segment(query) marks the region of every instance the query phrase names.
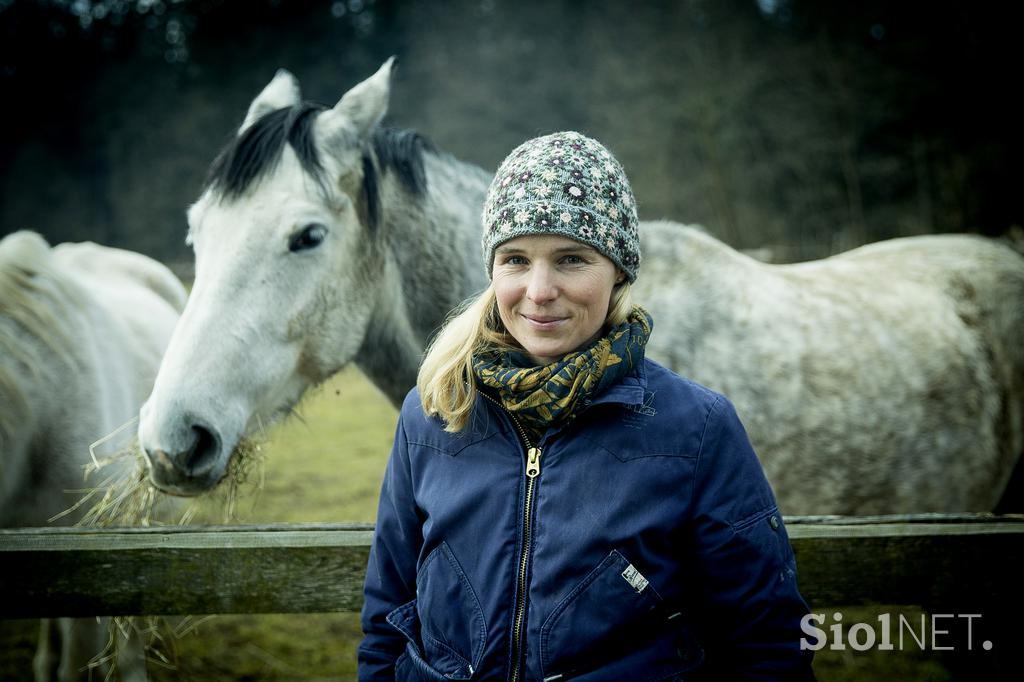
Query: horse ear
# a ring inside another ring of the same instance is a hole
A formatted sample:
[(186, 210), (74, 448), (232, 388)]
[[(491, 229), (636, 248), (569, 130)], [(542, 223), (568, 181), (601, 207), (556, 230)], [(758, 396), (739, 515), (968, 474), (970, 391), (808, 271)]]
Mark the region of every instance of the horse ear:
[(262, 116), (272, 111), (300, 103), (301, 97), (298, 81), (291, 73), (284, 69), (279, 69), (271, 81), (252, 102), (249, 108), (245, 119), (239, 130), (239, 135), (243, 132)]
[(345, 93), (336, 105), (322, 116), (322, 123), (327, 129), (328, 134), (343, 128), (353, 129), (361, 137), (365, 137), (380, 121), (386, 113), (390, 94), (390, 81), (395, 60), (393, 55), (380, 68), (377, 72)]

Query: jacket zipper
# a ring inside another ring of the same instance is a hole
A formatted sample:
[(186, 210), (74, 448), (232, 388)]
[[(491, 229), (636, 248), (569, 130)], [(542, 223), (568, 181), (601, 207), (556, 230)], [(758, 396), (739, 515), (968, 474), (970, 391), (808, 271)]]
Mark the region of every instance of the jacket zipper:
[(538, 478), (541, 472), (540, 459), (542, 454), (541, 449), (533, 446), (520, 423), (515, 416), (496, 400), (481, 391), (481, 395), (497, 405), (509, 416), (515, 426), (526, 449), (526, 488), (523, 512), (523, 541), (518, 567), (516, 600), (514, 614), (511, 646), (512, 650), (513, 664), (510, 682), (519, 682), (522, 659), (522, 645), (523, 633), (522, 628), (526, 607), (526, 583), (528, 559), (532, 541), (531, 528), (533, 498)]

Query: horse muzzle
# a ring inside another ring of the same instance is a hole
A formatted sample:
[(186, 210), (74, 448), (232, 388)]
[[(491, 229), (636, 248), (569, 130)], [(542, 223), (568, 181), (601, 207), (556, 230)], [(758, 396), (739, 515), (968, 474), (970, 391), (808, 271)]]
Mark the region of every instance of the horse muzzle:
[(201, 425), (192, 425), (189, 432), (190, 436), (183, 445), (171, 450), (157, 447), (152, 449), (144, 447), (143, 450), (149, 463), (150, 481), (160, 490), (169, 494), (183, 496), (192, 496), (201, 494), (214, 488), (224, 476), (227, 468), (227, 458), (223, 456), (223, 441), (216, 432)]

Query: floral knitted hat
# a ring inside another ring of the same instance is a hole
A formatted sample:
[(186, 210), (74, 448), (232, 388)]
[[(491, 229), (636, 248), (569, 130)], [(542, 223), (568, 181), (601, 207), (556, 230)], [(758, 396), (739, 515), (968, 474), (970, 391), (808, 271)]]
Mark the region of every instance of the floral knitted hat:
[(494, 251), (497, 246), (516, 237), (533, 234), (557, 234), (590, 245), (613, 261), (626, 275), (631, 283), (635, 280), (641, 260), (636, 203), (623, 168), (607, 149), (596, 141), (576, 132), (568, 131), (531, 139), (516, 148), (502, 163), (488, 190), (483, 209), (484, 230), (482, 243), (485, 266), (490, 278)]

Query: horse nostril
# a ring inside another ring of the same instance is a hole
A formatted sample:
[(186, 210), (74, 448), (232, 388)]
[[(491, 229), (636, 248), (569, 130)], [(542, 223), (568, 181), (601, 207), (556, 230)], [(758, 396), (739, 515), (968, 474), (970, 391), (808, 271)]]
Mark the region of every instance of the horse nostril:
[(184, 468), (189, 476), (198, 476), (208, 473), (216, 463), (218, 451), (218, 438), (205, 427), (195, 424), (192, 428), (195, 436), (195, 440), (192, 446), (186, 454), (184, 460)]

